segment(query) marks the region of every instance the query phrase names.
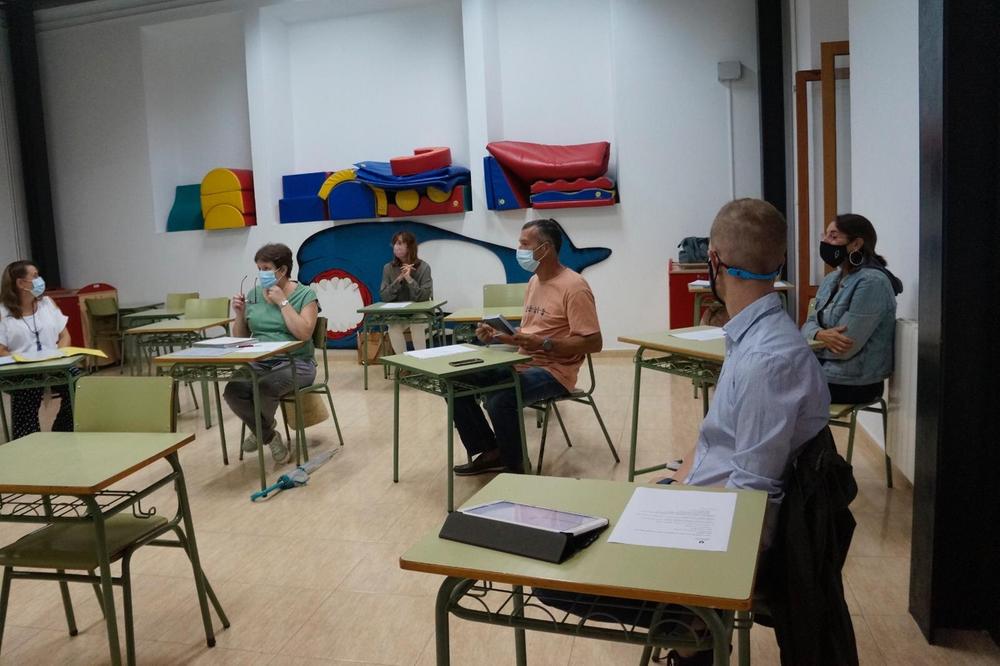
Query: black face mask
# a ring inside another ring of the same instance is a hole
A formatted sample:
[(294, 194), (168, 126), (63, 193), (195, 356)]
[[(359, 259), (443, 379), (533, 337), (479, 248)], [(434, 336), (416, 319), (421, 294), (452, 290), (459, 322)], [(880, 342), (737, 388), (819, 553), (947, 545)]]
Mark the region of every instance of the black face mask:
[[(720, 296), (717, 290), (717, 271), (714, 267), (711, 259), (709, 259), (708, 267), (710, 287), (714, 298), (725, 308), (725, 301)], [(695, 325), (697, 325), (696, 321)]]
[(833, 268), (837, 268), (844, 262), (848, 255), (847, 245), (835, 245), (821, 240), (819, 253), (822, 260), (828, 265)]

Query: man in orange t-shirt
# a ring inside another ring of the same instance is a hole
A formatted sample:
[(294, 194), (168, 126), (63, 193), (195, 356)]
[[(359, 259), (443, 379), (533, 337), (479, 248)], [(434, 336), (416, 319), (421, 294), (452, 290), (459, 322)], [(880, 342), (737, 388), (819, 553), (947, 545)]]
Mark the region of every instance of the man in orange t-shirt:
[[(579, 368), (587, 354), (600, 351), (603, 345), (593, 294), (584, 277), (560, 263), (558, 256), (562, 242), (562, 230), (554, 219), (528, 221), (521, 230), (517, 259), (522, 268), (534, 273), (528, 283), (521, 326), (514, 335), (502, 334), (486, 324), (479, 324), (476, 333), (480, 341), (517, 345), (521, 353), (532, 356), (532, 362), (517, 367), (523, 403), (528, 404), (569, 393), (575, 386)], [(455, 399), (454, 421), (469, 456), (476, 456), (471, 462), (453, 467), (456, 475), (471, 475), (501, 471), (522, 472), (519, 413), (517, 408), (515, 392), (513, 388), (488, 394), (485, 406), (493, 425), (492, 430), (475, 398), (467, 397)], [(509, 377), (509, 370), (494, 370), (467, 376), (464, 380), (484, 385), (498, 383)]]

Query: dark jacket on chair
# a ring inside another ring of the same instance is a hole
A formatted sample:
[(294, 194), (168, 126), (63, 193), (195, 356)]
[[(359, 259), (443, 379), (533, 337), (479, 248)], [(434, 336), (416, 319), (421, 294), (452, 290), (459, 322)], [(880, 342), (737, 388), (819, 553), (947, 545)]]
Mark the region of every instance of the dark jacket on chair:
[(825, 428), (803, 447), (785, 472), (785, 496), (781, 506), (775, 540), (765, 557), (759, 589), (764, 594), (771, 622), (761, 617), (762, 624), (773, 623), (783, 666), (829, 666), (858, 665), (858, 658), (854, 632), (844, 594), (841, 574), (856, 523), (848, 507), (858, 492), (850, 465), (837, 453), (829, 426)]

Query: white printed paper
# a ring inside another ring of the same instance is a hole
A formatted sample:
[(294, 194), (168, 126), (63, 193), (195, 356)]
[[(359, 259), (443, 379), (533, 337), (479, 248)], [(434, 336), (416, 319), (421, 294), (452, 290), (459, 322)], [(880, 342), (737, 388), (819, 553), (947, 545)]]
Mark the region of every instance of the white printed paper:
[(233, 350), (236, 353), (263, 353), (275, 351), (289, 344), (289, 341), (271, 341), (267, 342), (258, 342), (245, 346), (241, 346)]
[(697, 288), (710, 288), (710, 280), (698, 279), (690, 282), (689, 286)]
[(7, 355), (8, 356), (0, 356), (0, 366), (16, 363), (15, 359), (11, 356)]
[(400, 309), (412, 305), (413, 301), (402, 301), (404, 302), (399, 302), (383, 303), (379, 309)]
[(448, 346), (437, 347), (421, 350), (408, 351), (404, 354), (415, 358), (425, 359), (441, 357), (476, 351), (479, 348), (468, 345), (446, 345)]
[(779, 280), (774, 283), (775, 288), (789, 288), (792, 286), (789, 282), (781, 280)]
[(671, 333), (672, 336), (682, 339), (700, 341), (706, 341), (724, 338), (725, 336), (723, 329), (718, 327), (713, 327), (707, 329), (678, 333)]
[(199, 347), (236, 347), (253, 343), (256, 338), (248, 337), (242, 337), (220, 336), (221, 337), (209, 338), (194, 342), (192, 346)]
[(168, 354), (167, 353), (166, 358), (187, 357), (194, 357), (198, 358), (209, 357), (218, 357), (227, 355), (236, 352), (238, 349), (222, 347), (191, 347)]
[(727, 551), (736, 503), (737, 494), (733, 492), (717, 492), (636, 488), (609, 538), (609, 542), (636, 545), (710, 551)]

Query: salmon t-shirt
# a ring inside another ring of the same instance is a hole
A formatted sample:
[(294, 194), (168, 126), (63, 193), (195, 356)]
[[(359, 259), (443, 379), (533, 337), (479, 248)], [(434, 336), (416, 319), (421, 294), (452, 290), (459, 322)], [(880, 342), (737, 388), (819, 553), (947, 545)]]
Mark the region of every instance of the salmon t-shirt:
[[(524, 310), (520, 328), (523, 333), (556, 339), (578, 336), (589, 336), (600, 332), (594, 296), (586, 280), (578, 273), (565, 267), (558, 275), (543, 282), (536, 276), (531, 276), (526, 290)], [(579, 369), (584, 359), (584, 355), (561, 357), (555, 361), (539, 358), (534, 354), (522, 348), (521, 353), (533, 356), (534, 360), (528, 365), (546, 368), (569, 392), (575, 388)]]

